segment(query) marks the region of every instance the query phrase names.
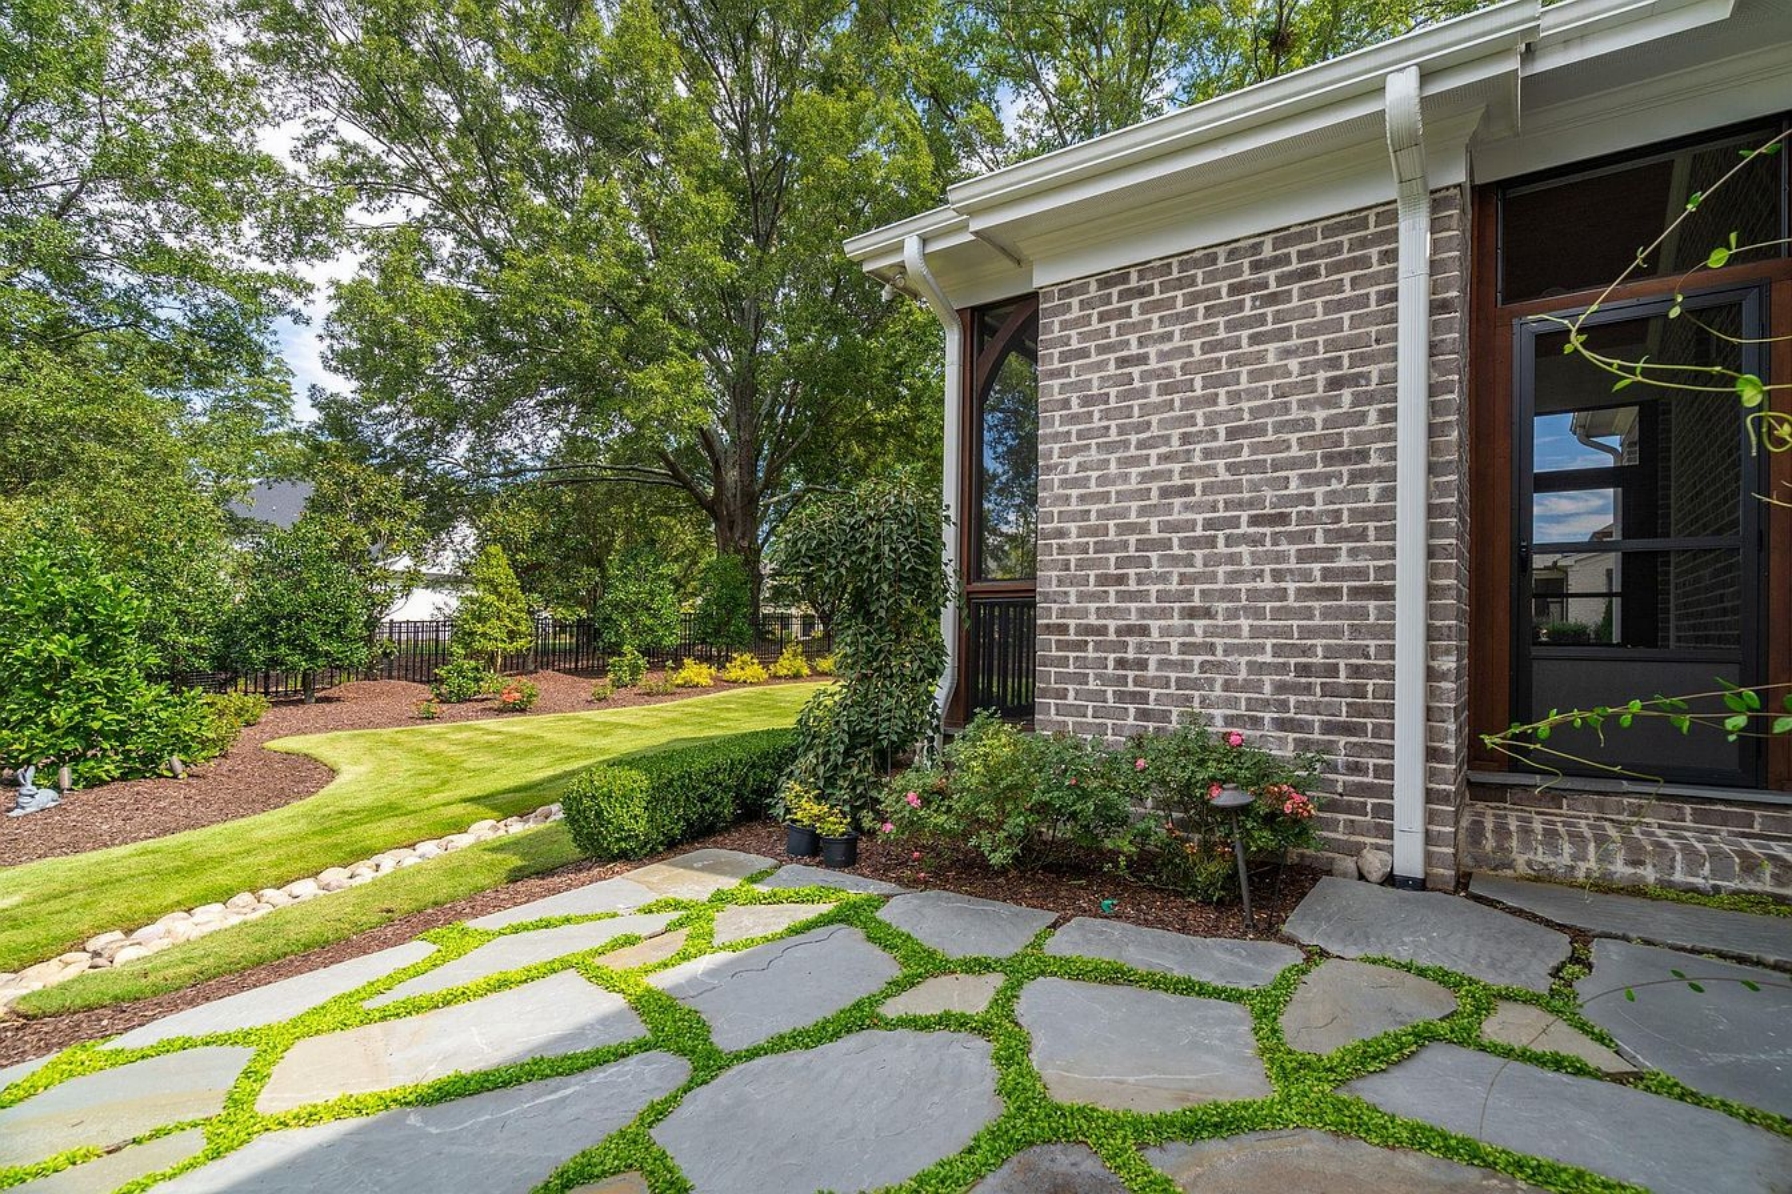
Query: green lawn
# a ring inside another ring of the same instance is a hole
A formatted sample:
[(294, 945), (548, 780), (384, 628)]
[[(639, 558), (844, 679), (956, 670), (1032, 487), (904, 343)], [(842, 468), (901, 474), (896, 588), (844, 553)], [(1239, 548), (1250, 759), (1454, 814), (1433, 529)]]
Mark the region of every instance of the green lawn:
[[(524, 812), (554, 801), (573, 776), (597, 760), (745, 731), (788, 725), (815, 686), (785, 685), (760, 689), (740, 689), (668, 704), (611, 710), (306, 736), (279, 740), (271, 747), (313, 756), (336, 770), (335, 779), (315, 796), (267, 813), (145, 842), (0, 870), (0, 971), (12, 971), (64, 951), (101, 932), (144, 924), (169, 912), (227, 899), (240, 891), (275, 886), (415, 841), (461, 831), (476, 821)], [(389, 876), (360, 890), (371, 892), (395, 881)]]

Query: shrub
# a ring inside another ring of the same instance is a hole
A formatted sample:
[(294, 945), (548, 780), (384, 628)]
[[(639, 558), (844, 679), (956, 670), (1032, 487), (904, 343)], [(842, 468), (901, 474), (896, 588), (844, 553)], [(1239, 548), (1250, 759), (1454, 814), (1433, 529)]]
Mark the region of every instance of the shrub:
[(594, 702), (603, 702), (608, 700), (614, 695), (615, 685), (611, 679), (603, 678), (594, 683), (589, 699)]
[(497, 694), (497, 707), (504, 712), (526, 712), (538, 702), (540, 694), (538, 686), (528, 679), (520, 677), (505, 679)]
[(599, 859), (639, 858), (726, 827), (743, 817), (763, 815), (776, 794), (781, 777), (794, 755), (794, 736), (787, 730), (768, 730), (737, 735), (636, 756), (625, 761), (598, 765), (576, 778), (562, 799), (565, 820), (576, 844), (584, 853)]
[(651, 696), (664, 696), (673, 695), (677, 690), (677, 684), (663, 674), (656, 678), (643, 680), (638, 689), (642, 695)]
[(752, 607), (752, 584), (745, 562), (737, 555), (717, 554), (707, 564), (700, 582), (700, 594), (694, 617), (695, 629), (699, 641), (713, 647), (736, 649), (749, 645), (753, 640)]
[(678, 596), (671, 568), (652, 548), (638, 547), (613, 560), (606, 572), (603, 594), (593, 613), (600, 641), (607, 651), (617, 651), (626, 648), (669, 650), (678, 643), (680, 615)]
[(465, 657), (476, 659), (494, 672), (502, 670), (506, 657), (521, 655), (533, 647), (535, 630), (526, 598), (502, 548), (494, 542), (484, 547), (470, 569), (471, 588), (455, 609), (450, 648)]
[(764, 683), (769, 677), (768, 672), (753, 655), (744, 652), (735, 655), (721, 671), (720, 678), (728, 683), (747, 684)]
[(435, 698), (426, 698), (417, 702), (415, 706), (415, 717), (424, 720), (434, 720), (440, 717), (441, 713), (440, 705)]
[(1035, 864), (1068, 847), (1094, 848), (1106, 845), (1126, 828), (1130, 815), (1128, 786), (1118, 758), (1097, 742), (1067, 734), (1039, 735), (1020, 730), (987, 713), (978, 715), (944, 750), (939, 765), (912, 769), (890, 783), (884, 815), (898, 833), (969, 844), (995, 868)]
[(777, 678), (804, 678), (810, 675), (811, 669), (805, 657), (804, 649), (800, 643), (794, 641), (787, 644), (769, 670), (770, 676)]
[(258, 723), (272, 705), (268, 698), (252, 693), (207, 694), (202, 700), (210, 716), (203, 742), (195, 747), (196, 753), (186, 761), (201, 761), (223, 755), (235, 744), (243, 728)]
[(675, 688), (704, 688), (713, 687), (715, 680), (715, 670), (703, 662), (693, 659), (686, 659), (668, 677), (670, 684)]
[(1318, 845), (1311, 819), (1319, 806), (1308, 790), (1318, 777), (1321, 760), (1309, 752), (1285, 758), (1248, 742), (1241, 732), (1217, 733), (1199, 720), (1166, 733), (1140, 735), (1128, 742), (1121, 757), (1129, 763), (1134, 800), (1154, 810), (1131, 829), (1122, 854), (1127, 861), (1138, 854), (1149, 879), (1207, 900), (1228, 894), (1235, 886), (1231, 860), (1231, 817), (1210, 804), (1223, 786), (1235, 786), (1253, 795), (1253, 802), (1239, 811), (1239, 826), (1247, 851), (1262, 855)]
[(0, 714), (0, 762), (12, 767), (69, 765), (77, 785), (156, 775), (170, 756), (203, 761), (217, 734), (212, 709), (195, 690), (174, 691), (145, 677), (158, 662), (139, 634), (147, 605), (122, 580), (103, 569), (88, 543), (75, 536), (51, 543), (31, 536), (0, 552)]
[(786, 785), (780, 795), (785, 820), (796, 826), (810, 828), (826, 837), (843, 837), (851, 831), (851, 825), (845, 813), (827, 802), (816, 789), (807, 785), (793, 782)]
[(379, 611), (368, 578), (345, 561), (326, 528), (302, 518), (289, 530), (268, 529), (248, 559), (242, 599), (228, 618), (232, 662), (242, 673), (268, 670), (299, 674), (307, 703), (314, 700), (317, 673), (330, 668), (357, 670), (367, 666), (372, 654), (370, 628)]
[(618, 655), (611, 661), (609, 669), (609, 679), (614, 688), (626, 688), (633, 687), (641, 683), (647, 672), (647, 662), (644, 656), (631, 645), (624, 647)]
[(498, 679), (481, 661), (460, 657), (437, 669), (431, 695), (441, 702), (451, 704), (465, 703), (495, 690)]
[(817, 657), (813, 662), (813, 669), (815, 673), (823, 675), (834, 675), (836, 668), (835, 655), (831, 652)]

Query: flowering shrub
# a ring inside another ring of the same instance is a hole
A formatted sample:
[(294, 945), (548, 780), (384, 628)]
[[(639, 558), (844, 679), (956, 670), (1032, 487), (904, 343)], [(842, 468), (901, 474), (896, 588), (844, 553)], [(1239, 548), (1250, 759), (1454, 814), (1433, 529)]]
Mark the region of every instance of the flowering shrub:
[(713, 687), (715, 680), (715, 671), (710, 666), (695, 659), (686, 659), (667, 677), (674, 688), (704, 688)]
[(534, 683), (526, 679), (518, 677), (505, 679), (497, 695), (497, 707), (503, 712), (524, 712), (533, 707), (539, 699), (539, 689)]
[(792, 641), (785, 646), (770, 670), (770, 676), (778, 678), (804, 678), (810, 675), (811, 669), (806, 659), (804, 649), (800, 643)]
[(1037, 735), (1020, 730), (988, 714), (980, 714), (943, 752), (939, 765), (912, 769), (891, 783), (884, 806), (891, 833), (963, 842), (976, 849), (993, 866), (1034, 865), (1069, 847), (1099, 847), (1124, 830), (1129, 818), (1127, 791), (1120, 759), (1098, 743), (1071, 735)]
[(751, 684), (765, 682), (768, 678), (768, 672), (751, 653), (742, 652), (733, 656), (720, 673), (720, 678), (728, 683)]

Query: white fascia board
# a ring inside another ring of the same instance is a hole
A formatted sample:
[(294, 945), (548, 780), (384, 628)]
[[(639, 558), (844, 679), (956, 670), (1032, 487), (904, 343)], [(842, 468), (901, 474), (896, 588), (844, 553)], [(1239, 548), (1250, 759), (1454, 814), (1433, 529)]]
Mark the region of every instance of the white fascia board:
[(874, 272), (891, 267), (900, 268), (903, 263), (903, 246), (910, 235), (920, 235), (930, 248), (953, 241), (970, 241), (968, 219), (948, 206), (941, 206), (914, 216), (848, 238), (843, 245), (847, 258)]
[(1558, 5), (1542, 9), (1539, 35), (1525, 66), (1525, 74), (1547, 72), (1642, 43), (1669, 37), (1730, 18), (1737, 0), (1581, 0), (1577, 3)]
[(1230, 144), (1253, 133), (1249, 140), (1267, 142), (1349, 117), (1350, 111), (1379, 110), (1382, 81), (1390, 71), (1416, 63), (1427, 76), (1524, 44), (1537, 36), (1539, 0), (1505, 0), (1488, 8), (1232, 93), (956, 185), (948, 191), (951, 208), (973, 215), (1111, 176), (1113, 187), (1125, 187), (1138, 176), (1128, 168), (1218, 142)]

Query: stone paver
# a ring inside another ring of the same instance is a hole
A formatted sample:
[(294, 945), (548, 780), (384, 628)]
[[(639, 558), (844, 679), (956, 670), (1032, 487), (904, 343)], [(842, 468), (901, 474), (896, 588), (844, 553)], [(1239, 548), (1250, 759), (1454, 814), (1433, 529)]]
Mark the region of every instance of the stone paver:
[(254, 1053), (250, 1048), (213, 1046), (154, 1057), (69, 1080), (9, 1108), (0, 1109), (0, 1168), (32, 1164), (78, 1146), (113, 1147), (162, 1125), (217, 1114), (232, 1083)]
[(658, 897), (704, 900), (715, 891), (735, 885), (751, 875), (772, 868), (775, 864), (773, 859), (759, 855), (723, 849), (701, 849), (667, 861), (650, 865), (627, 873), (628, 880), (650, 890)]
[(1365, 1142), (1314, 1130), (1260, 1131), (1200, 1142), (1177, 1142), (1144, 1150), (1144, 1158), (1189, 1194), (1216, 1192), (1269, 1192), (1323, 1191), (1327, 1194), (1519, 1194), (1534, 1188), (1495, 1172), (1415, 1152), (1382, 1148)]
[(1512, 1046), (1564, 1054), (1575, 1057), (1609, 1074), (1635, 1073), (1637, 1068), (1613, 1051), (1599, 1044), (1543, 1008), (1501, 1000), (1483, 1025), (1482, 1034), (1487, 1040)]
[(1004, 981), (1002, 974), (949, 974), (930, 977), (909, 990), (887, 1000), (879, 1010), (886, 1015), (933, 1015), (948, 1012), (978, 1014), (985, 1010)]
[(878, 913), (879, 917), (949, 957), (989, 956), (1002, 958), (1018, 952), (1055, 919), (1053, 913), (944, 891), (931, 891), (895, 896)]
[(973, 1188), (970, 1194), (1126, 1194), (1127, 1188), (1086, 1144), (1055, 1143), (1035, 1146), (1018, 1153)]
[(684, 945), (689, 932), (684, 929), (678, 930), (648, 939), (634, 945), (600, 955), (595, 960), (604, 967), (614, 969), (627, 969), (655, 964), (674, 956)]
[(565, 925), (504, 936), (489, 942), (464, 955), (409, 980), (366, 1002), (368, 1007), (377, 1007), (417, 995), (442, 991), (495, 975), (597, 948), (620, 937), (634, 935), (650, 937), (661, 933), (674, 918), (674, 913), (621, 916), (613, 919)]
[(713, 1082), (690, 1093), (652, 1135), (669, 1152), (699, 1194), (811, 1194), (822, 1189), (844, 1194), (905, 1181), (927, 1166), (966, 1147), (977, 1132), (999, 1114), (1003, 1106), (995, 1091), (996, 1074), (988, 1041), (963, 1033), (895, 1031), (861, 1032), (812, 1050), (763, 1057), (727, 1071)]
[(627, 1124), (647, 1103), (676, 1089), (690, 1074), (686, 1060), (666, 1053), (648, 1053), (575, 1075), (532, 1082), (434, 1106), (395, 1109), (369, 1117), (269, 1133), (217, 1161), (156, 1188), (158, 1194), (317, 1194), (321, 1191), (352, 1191), (356, 1194), (410, 1194), (415, 1191), (453, 1192), (477, 1189), (482, 1194), (526, 1194), (564, 1162)]
[(1552, 969), (1568, 957), (1571, 943), (1565, 934), (1445, 893), (1402, 891), (1361, 882), (1328, 877), (1321, 879), (1286, 922), (1285, 932), (1297, 940), (1348, 958), (1381, 956), (1444, 967), (1491, 983), (1547, 992)]
[[(1585, 1016), (1615, 1037), (1622, 1052), (1643, 1065), (1665, 1071), (1693, 1088), (1792, 1117), (1792, 978), (1760, 968), (1719, 961), (1657, 947), (1598, 938), (1593, 944), (1593, 972), (1575, 983)], [(1675, 980), (1672, 971), (1679, 970), (1688, 981)]]
[(492, 930), (542, 918), (631, 911), (660, 897), (656, 893), (624, 877), (604, 880), (479, 917), (466, 922), (472, 928)]
[(1621, 937), (1673, 947), (1733, 955), (1772, 964), (1792, 964), (1792, 918), (1753, 914), (1674, 901), (1599, 892), (1576, 886), (1477, 874), (1471, 879), (1470, 892), (1598, 935)]
[(1046, 953), (1059, 956), (1080, 956), (1112, 960), (1143, 970), (1171, 974), (1226, 986), (1252, 988), (1266, 986), (1283, 969), (1302, 960), (1302, 951), (1282, 943), (1191, 937), (1179, 933), (1094, 918), (1076, 918), (1057, 930), (1044, 947)]
[(427, 942), (413, 941), (240, 993), (159, 1019), (126, 1033), (109, 1044), (116, 1048), (142, 1048), (177, 1036), (193, 1036), (265, 1026), (282, 1021), (428, 957), (436, 948)]
[(42, 1068), (55, 1058), (56, 1054), (52, 1053), (27, 1061), (19, 1063), (0, 1069), (0, 1093), (8, 1087)]
[(1448, 989), (1416, 975), (1383, 966), (1333, 959), (1325, 962), (1304, 977), (1281, 1016), (1281, 1026), (1289, 1046), (1309, 1053), (1328, 1053), (1343, 1046), (1419, 1022), (1448, 1016), (1456, 1007), (1455, 997)]
[(1250, 1015), (1243, 1006), (1221, 1001), (1044, 977), (1027, 984), (1018, 999), (1018, 1019), (1032, 1037), (1031, 1057), (1051, 1096), (1059, 1101), (1094, 1104), (1108, 1109), (1157, 1113), (1213, 1101), (1262, 1097), (1271, 1093), (1264, 1068), (1255, 1051)]
[(775, 890), (811, 886), (820, 886), (857, 894), (896, 895), (908, 891), (898, 885), (857, 875), (806, 864), (787, 864), (756, 886), (763, 889)]
[(716, 915), (713, 941), (717, 946), (782, 932), (800, 923), (822, 915), (833, 908), (833, 904), (785, 904), (781, 905), (740, 905), (726, 908)]
[(856, 927), (830, 926), (739, 952), (707, 955), (650, 976), (648, 981), (704, 1017), (717, 1047), (730, 1051), (750, 1047), (781, 1033), (815, 1022), (880, 989), (900, 972), (895, 960), (871, 944)]
[(1548, 1157), (1647, 1188), (1657, 1194), (1762, 1194), (1783, 1192), (1792, 1169), (1792, 1141), (1723, 1114), (1604, 1081), (1569, 1076), (1448, 1044), (1434, 1043), (1390, 1069), (1351, 1082), (1343, 1088), (1392, 1113), (1429, 1122), (1445, 1129), (1521, 1152)]
[(115, 1189), (126, 1183), (173, 1166), (201, 1151), (205, 1146), (204, 1129), (193, 1128), (123, 1149), (10, 1189), (10, 1194), (94, 1194)]
[(278, 1063), (255, 1106), (266, 1114), (352, 1093), (364, 1093), (441, 1078), (453, 1073), (493, 1068), (537, 1057), (578, 1052), (625, 1041), (644, 1034), (644, 1025), (621, 997), (593, 986), (575, 972), (566, 971), (469, 1002), (299, 1041)]

